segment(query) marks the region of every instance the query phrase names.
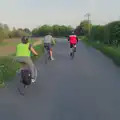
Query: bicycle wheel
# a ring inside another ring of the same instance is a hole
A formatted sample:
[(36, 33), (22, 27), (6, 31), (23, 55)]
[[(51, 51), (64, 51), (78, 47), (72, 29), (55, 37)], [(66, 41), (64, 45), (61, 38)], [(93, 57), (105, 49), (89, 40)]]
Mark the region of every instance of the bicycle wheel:
[(74, 59), (75, 53), (75, 48), (73, 48), (72, 52), (71, 59)]
[(74, 50), (72, 53), (72, 59), (74, 59)]
[(21, 71), (21, 75), (22, 83), (26, 86), (32, 85), (31, 84), (32, 80), (31, 82), (32, 75), (30, 70), (28, 69), (24, 69), (22, 70)]
[(46, 49), (45, 51), (45, 64), (49, 63), (48, 62), (48, 53)]

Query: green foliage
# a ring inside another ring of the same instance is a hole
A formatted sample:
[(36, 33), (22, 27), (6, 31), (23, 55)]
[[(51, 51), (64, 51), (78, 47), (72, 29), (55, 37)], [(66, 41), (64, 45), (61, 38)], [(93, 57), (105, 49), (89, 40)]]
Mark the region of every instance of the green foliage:
[(4, 39), (8, 38), (12, 38), (17, 37), (27, 36), (31, 35), (31, 31), (27, 28), (23, 29), (19, 28), (21, 29), (17, 29), (13, 28), (13, 29), (11, 32), (7, 24), (0, 24), (0, 41), (1, 43)]
[(77, 35), (83, 35), (88, 36), (89, 32), (89, 31), (92, 27), (92, 26), (88, 20), (85, 20), (81, 22), (79, 26), (76, 27), (75, 31)]
[(26, 27), (23, 31), (28, 34), (31, 35), (31, 31), (27, 28)]
[(56, 39), (52, 40), (52, 43), (50, 43), (54, 46), (56, 43)]
[(91, 33), (90, 34), (90, 38), (88, 38), (92, 41), (96, 41), (106, 44), (114, 46), (118, 46), (117, 47), (120, 45), (120, 21), (116, 21), (114, 22), (113, 22), (103, 26), (104, 25), (92, 25)]
[(42, 55), (44, 52), (44, 45), (42, 44), (35, 46), (35, 50), (37, 51), (38, 55), (37, 57), (32, 54), (32, 60), (36, 60), (38, 57), (42, 56)]
[(10, 33), (9, 27), (5, 24), (0, 24), (0, 41), (1, 43), (4, 39), (5, 38), (9, 38), (9, 31)]
[[(15, 75), (16, 71), (19, 67), (19, 64), (14, 62), (14, 61), (13, 57), (0, 57), (0, 83), (1, 84), (5, 83), (3, 82), (9, 79), (11, 79), (11, 77)], [(3, 64), (4, 66), (5, 67), (1, 67)]]
[(95, 26), (92, 26), (90, 37), (90, 40), (95, 41), (105, 42), (104, 41), (104, 26), (97, 25), (93, 25)]
[(44, 36), (48, 34), (48, 33), (52, 33), (53, 36), (66, 36), (70, 34), (72, 30), (72, 27), (70, 26), (66, 26), (62, 25), (64, 26), (56, 25), (51, 26), (47, 25), (44, 25), (38, 28), (33, 29), (32, 33), (34, 37), (35, 36)]
[(116, 21), (111, 23), (110, 23), (107, 25), (106, 25), (108, 32), (107, 36), (108, 34), (107, 39), (107, 40), (109, 43), (110, 44), (117, 46), (120, 44), (120, 21)]
[(30, 33), (29, 29), (24, 29), (24, 30), (19, 28), (19, 29), (16, 30), (15, 27), (9, 34), (10, 38), (19, 37), (26, 36), (30, 36), (31, 33)]

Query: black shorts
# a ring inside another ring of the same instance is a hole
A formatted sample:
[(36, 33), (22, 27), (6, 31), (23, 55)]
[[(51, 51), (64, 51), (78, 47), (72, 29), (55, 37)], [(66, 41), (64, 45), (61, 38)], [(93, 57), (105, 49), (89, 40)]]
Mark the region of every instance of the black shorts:
[(44, 47), (46, 50), (50, 50), (52, 48), (50, 43), (44, 43)]
[(73, 46), (77, 44), (71, 44), (70, 42), (70, 48), (71, 48), (75, 47)]

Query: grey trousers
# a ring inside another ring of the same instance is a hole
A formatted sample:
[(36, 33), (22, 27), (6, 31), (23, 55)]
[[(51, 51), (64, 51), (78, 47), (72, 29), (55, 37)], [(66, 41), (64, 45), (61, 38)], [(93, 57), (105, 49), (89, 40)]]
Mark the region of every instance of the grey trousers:
[(30, 57), (16, 57), (15, 60), (20, 63), (23, 63), (27, 65), (31, 71), (32, 75), (32, 78), (36, 80), (37, 76), (37, 70)]

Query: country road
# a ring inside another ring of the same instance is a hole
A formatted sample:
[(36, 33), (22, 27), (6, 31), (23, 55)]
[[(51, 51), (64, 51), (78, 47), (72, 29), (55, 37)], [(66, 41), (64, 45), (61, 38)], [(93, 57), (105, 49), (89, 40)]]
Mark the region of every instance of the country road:
[(18, 85), (19, 78), (15, 78), (13, 82), (9, 84), (7, 88), (0, 89), (0, 120), (120, 120), (120, 69), (108, 58), (98, 51), (90, 47), (85, 46), (81, 41), (77, 47), (77, 52), (74, 59), (71, 61), (68, 55), (69, 47), (68, 43), (64, 40), (59, 38), (56, 45), (53, 50), (54, 51), (55, 61), (50, 62), (46, 65), (43, 58), (40, 58), (37, 62), (36, 60), (36, 65), (38, 69), (38, 76), (37, 83), (26, 90), (25, 96), (21, 96), (16, 89)]

